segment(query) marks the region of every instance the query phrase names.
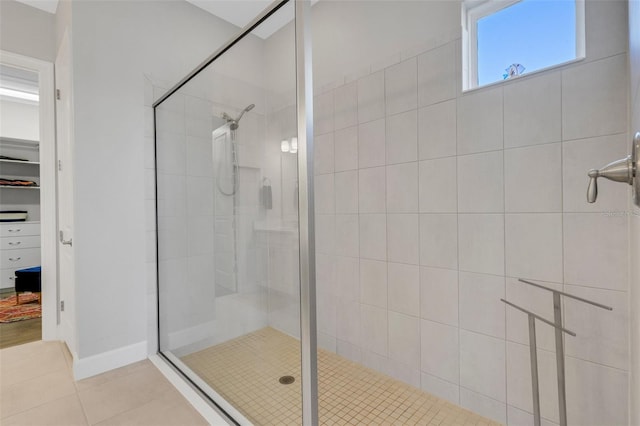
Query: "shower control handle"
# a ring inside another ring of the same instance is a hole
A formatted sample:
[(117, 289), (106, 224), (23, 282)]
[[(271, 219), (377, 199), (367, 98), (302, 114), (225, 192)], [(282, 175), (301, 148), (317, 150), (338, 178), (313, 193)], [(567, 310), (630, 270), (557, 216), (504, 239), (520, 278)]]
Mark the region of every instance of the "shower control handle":
[(602, 177), (617, 182), (622, 182), (636, 187), (635, 190), (638, 191), (639, 181), (640, 178), (638, 168), (639, 161), (638, 156), (638, 145), (640, 145), (640, 133), (637, 133), (634, 139), (632, 153), (625, 158), (609, 163), (601, 169), (592, 169), (587, 173), (590, 179), (587, 191), (587, 199), (588, 203), (595, 203), (598, 194), (597, 179)]
[(590, 178), (587, 194), (587, 201), (590, 203), (594, 203), (597, 198), (597, 179), (601, 177), (618, 182), (625, 182), (632, 186), (633, 178), (633, 168), (631, 164), (631, 157), (630, 155), (625, 158), (610, 163), (600, 170), (593, 169), (589, 171), (588, 175)]

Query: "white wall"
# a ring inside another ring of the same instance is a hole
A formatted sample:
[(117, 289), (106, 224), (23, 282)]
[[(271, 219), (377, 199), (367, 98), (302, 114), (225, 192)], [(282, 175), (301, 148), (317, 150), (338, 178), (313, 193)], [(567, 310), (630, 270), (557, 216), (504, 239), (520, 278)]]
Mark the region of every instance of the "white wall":
[[(329, 86), (315, 98), (316, 214), (319, 345), (504, 423), (521, 424), (532, 423), (526, 320), (516, 311), (506, 308), (498, 299), (505, 298), (552, 318), (551, 298), (517, 282), (521, 276), (614, 306), (612, 313), (565, 301), (565, 324), (579, 336), (566, 339), (569, 422), (577, 424), (628, 424), (629, 351), (627, 187), (602, 181), (598, 204), (586, 204), (586, 171), (627, 155), (628, 146), (627, 123), (627, 1), (587, 1), (587, 59), (581, 62), (468, 93), (461, 93), (460, 40), (446, 37), (459, 28), (459, 21), (447, 20), (435, 49), (402, 53), (366, 68), (358, 79), (351, 74), (358, 67), (344, 69), (343, 85)], [(539, 327), (542, 415), (552, 423), (558, 423), (553, 346), (549, 330)], [(355, 2), (351, 30), (365, 40), (379, 38), (361, 22), (370, 18), (369, 2)], [(412, 33), (407, 20), (388, 20), (383, 34)], [(323, 44), (327, 52), (338, 48), (334, 38), (314, 38), (314, 47)], [(398, 16), (411, 16), (416, 6), (396, 2)], [(345, 38), (346, 51), (354, 39)]]
[(55, 19), (54, 15), (12, 0), (2, 0), (0, 4), (0, 49), (52, 62), (55, 57)]
[[(636, 402), (630, 404), (630, 424), (640, 424), (640, 373), (640, 234), (640, 207), (631, 205), (630, 227), (631, 243), (630, 247), (631, 269), (630, 295), (629, 299), (630, 309), (630, 357), (631, 361), (630, 400)], [(640, 0), (630, 0), (629, 5), (629, 27), (630, 31), (629, 40), (630, 75), (630, 101), (631, 109), (630, 132), (631, 137), (640, 130)]]
[(74, 235), (78, 340), (77, 354), (80, 360), (124, 350), (154, 339), (155, 327), (147, 324), (154, 314), (147, 312), (147, 300), (152, 308), (155, 295), (155, 276), (147, 261), (147, 253), (155, 250), (155, 240), (148, 238), (145, 204), (146, 191), (153, 191), (153, 181), (144, 167), (153, 156), (151, 143), (145, 138), (144, 75), (150, 75), (159, 81), (177, 81), (233, 34), (235, 28), (182, 1), (130, 2), (89, 1), (73, 3), (65, 15), (72, 16), (73, 50), (75, 149), (74, 156), (76, 181), (74, 215), (76, 219)]
[(37, 104), (31, 104), (9, 101), (4, 99), (0, 101), (0, 136), (19, 139), (35, 140), (39, 140), (39, 108)]

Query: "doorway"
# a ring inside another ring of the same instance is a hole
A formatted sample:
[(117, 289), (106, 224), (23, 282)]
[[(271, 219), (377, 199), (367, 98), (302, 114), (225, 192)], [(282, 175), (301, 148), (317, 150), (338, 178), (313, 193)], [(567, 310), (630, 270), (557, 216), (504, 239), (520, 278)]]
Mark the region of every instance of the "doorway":
[[(2, 120), (0, 131), (0, 177), (4, 179), (0, 186), (4, 221), (0, 225), (2, 229), (2, 281), (0, 287), (0, 298), (15, 297), (15, 271), (31, 267), (41, 266), (40, 302), (41, 319), (31, 319), (0, 324), (0, 345), (4, 347), (40, 339), (49, 340), (57, 338), (56, 184), (55, 162), (56, 156), (55, 140), (53, 64), (48, 62), (0, 50), (0, 96)], [(34, 286), (21, 295), (21, 304), (15, 307), (37, 304), (37, 290)]]

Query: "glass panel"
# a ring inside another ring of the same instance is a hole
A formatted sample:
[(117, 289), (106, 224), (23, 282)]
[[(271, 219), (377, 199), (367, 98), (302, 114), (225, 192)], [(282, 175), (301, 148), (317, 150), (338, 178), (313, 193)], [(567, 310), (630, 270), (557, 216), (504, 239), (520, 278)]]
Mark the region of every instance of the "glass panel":
[(156, 108), (157, 152), (160, 350), (213, 397), (219, 395), (231, 405), (220, 404), (235, 417), (234, 410), (254, 424), (301, 423), (301, 415), (297, 188), (295, 58), (295, 39), (292, 3), (283, 7)]
[[(506, 423), (506, 405), (502, 404), (504, 416), (500, 417), (500, 399), (504, 400), (505, 366), (504, 317), (505, 278), (499, 276), (502, 270), (503, 215), (471, 215), (465, 213), (503, 212), (502, 152), (462, 155), (502, 148), (502, 133), (493, 138), (494, 116), (502, 120), (502, 90), (497, 97), (468, 98), (460, 93), (460, 1), (365, 1), (319, 1), (314, 8), (313, 30), (315, 106), (314, 110), (317, 277), (319, 414), (320, 424), (395, 425), (452, 424), (493, 424), (487, 417)], [(498, 148), (482, 145), (499, 140)], [(469, 270), (493, 274), (469, 274)]]

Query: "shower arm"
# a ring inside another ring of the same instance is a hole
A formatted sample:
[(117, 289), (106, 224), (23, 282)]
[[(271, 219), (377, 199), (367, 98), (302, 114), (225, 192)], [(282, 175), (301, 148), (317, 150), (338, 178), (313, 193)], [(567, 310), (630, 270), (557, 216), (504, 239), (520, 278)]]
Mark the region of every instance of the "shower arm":
[(598, 195), (597, 179), (603, 177), (613, 181), (627, 183), (633, 187), (633, 198), (636, 205), (640, 206), (640, 132), (635, 134), (632, 144), (632, 153), (626, 157), (610, 163), (599, 170), (593, 169), (588, 172), (589, 182), (587, 193), (587, 199), (588, 203), (595, 203)]

